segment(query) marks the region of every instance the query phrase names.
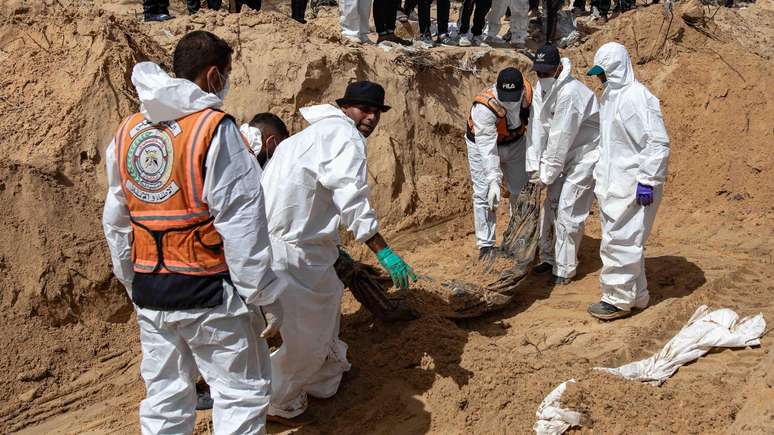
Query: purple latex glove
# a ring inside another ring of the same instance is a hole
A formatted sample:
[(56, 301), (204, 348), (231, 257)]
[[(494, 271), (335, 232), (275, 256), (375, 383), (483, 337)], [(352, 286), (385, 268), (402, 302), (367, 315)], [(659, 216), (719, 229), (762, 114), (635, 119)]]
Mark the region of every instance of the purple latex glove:
[(644, 206), (649, 206), (653, 201), (653, 187), (649, 186), (638, 183), (636, 191), (636, 200), (637, 204)]

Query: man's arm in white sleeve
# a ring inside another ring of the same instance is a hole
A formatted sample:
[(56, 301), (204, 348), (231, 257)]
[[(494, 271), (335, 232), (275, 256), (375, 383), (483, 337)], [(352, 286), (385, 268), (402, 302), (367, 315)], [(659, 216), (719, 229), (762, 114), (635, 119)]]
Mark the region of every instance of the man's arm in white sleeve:
[(120, 171), (116, 157), (116, 144), (113, 140), (106, 149), (106, 158), (107, 180), (108, 186), (102, 220), (103, 229), (110, 251), (114, 274), (127, 290), (131, 300), (131, 289), (134, 276), (133, 265), (131, 255), (131, 242), (132, 230), (129, 211), (124, 193), (121, 187)]
[(471, 116), (474, 125), (475, 141), (475, 145), (478, 149), (482, 157), (482, 161), (486, 174), (486, 181), (490, 182), (494, 180), (501, 181), (503, 177), (497, 147), (497, 126), (498, 118), (490, 109), (481, 104), (475, 104), (472, 109)]
[[(658, 100), (655, 96), (647, 95), (645, 104), (638, 107), (637, 114), (641, 119), (642, 133), (636, 140), (644, 141), (644, 147), (640, 154), (640, 165), (637, 182), (644, 185), (654, 187), (664, 184), (667, 174), (668, 157), (670, 153), (669, 140)], [(631, 135), (632, 130), (627, 124), (627, 130)]]
[(541, 158), (540, 173), (540, 179), (543, 184), (550, 185), (558, 178), (564, 169), (568, 153), (577, 135), (583, 121), (581, 113), (570, 95), (566, 95), (555, 103), (553, 117), (551, 121), (546, 146)]
[(376, 214), (368, 201), (369, 189), (367, 182), (367, 165), (365, 153), (365, 143), (357, 134), (353, 134), (353, 128), (342, 121), (334, 134), (325, 136), (324, 140), (328, 141), (327, 145), (334, 153), (329, 161), (324, 162), (319, 182), (326, 188), (332, 192), (332, 200), (340, 214), (342, 222), (358, 241), (365, 242), (375, 235), (380, 230)]
[(282, 282), (271, 269), (272, 255), (265, 214), (262, 190), (260, 182), (261, 170), (257, 163), (247, 150), (239, 131), (232, 120), (226, 118), (219, 126), (212, 140), (206, 159), (206, 170), (202, 198), (207, 203), (214, 220), (214, 226), (223, 239), (226, 260), (233, 285), (246, 303), (256, 306), (263, 306), (272, 303), (283, 289)]
[(540, 164), (540, 159), (544, 150), (547, 131), (546, 126), (541, 123), (540, 119), (543, 103), (539, 100), (537, 94), (533, 98), (530, 119), (527, 128), (527, 143), (525, 169), (527, 173), (538, 172)]

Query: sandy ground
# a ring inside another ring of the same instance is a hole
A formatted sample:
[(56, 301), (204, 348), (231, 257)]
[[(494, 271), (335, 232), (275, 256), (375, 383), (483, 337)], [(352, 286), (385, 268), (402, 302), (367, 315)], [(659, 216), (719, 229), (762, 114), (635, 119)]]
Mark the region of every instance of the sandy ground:
[[(394, 245), (421, 274), (442, 278), (459, 273), (476, 258), (462, 127), (472, 97), (507, 64), (528, 71), (529, 59), (506, 50), (443, 48), (420, 54), (402, 54), (340, 42), (333, 11), (325, 9), (306, 29), (281, 15), (286, 5), (237, 16), (208, 12), (163, 24), (143, 25), (132, 15), (140, 6), (129, 2), (100, 2), (97, 7), (62, 8), (12, 1), (1, 8), (0, 63), (7, 73), (0, 83), (3, 119), (0, 123), (0, 200), (6, 205), (0, 219), (0, 325), (7, 333), (0, 336), (0, 425), (6, 433), (137, 433), (137, 406), (143, 396), (136, 326), (123, 290), (111, 279), (109, 260), (99, 224), (104, 187), (103, 152), (119, 119), (137, 109), (128, 74), (134, 62), (149, 59), (168, 65), (175, 41), (187, 31), (203, 27), (225, 37), (236, 49), (232, 89), (224, 107), (242, 121), (258, 111), (272, 110), (284, 117), (295, 132), (304, 127), (296, 109), (339, 97), (350, 78), (372, 78), (384, 83), (392, 107), (368, 145), (373, 202)], [(319, 421), (298, 433), (529, 433), (539, 401), (559, 383), (574, 376), (580, 382), (568, 397), (588, 414), (590, 424), (576, 433), (774, 433), (774, 360), (771, 335), (764, 336), (761, 347), (713, 352), (682, 369), (660, 388), (590, 372), (593, 366), (615, 366), (648, 356), (674, 335), (700, 304), (732, 308), (743, 316), (762, 312), (770, 324), (774, 316), (774, 274), (771, 175), (774, 161), (772, 119), (774, 4), (768, 0), (740, 10), (718, 10), (681, 2), (673, 17), (664, 19), (658, 6), (620, 16), (564, 54), (572, 59), (578, 77), (589, 65), (598, 46), (612, 39), (626, 44), (633, 56), (638, 77), (660, 98), (672, 144), (670, 175), (646, 262), (652, 306), (630, 318), (611, 323), (596, 322), (585, 313), (586, 305), (599, 300), (599, 224), (594, 213), (587, 223), (578, 280), (555, 288), (543, 277), (528, 277), (507, 307), (481, 318), (456, 322), (428, 311), (415, 322), (380, 324), (346, 293), (341, 332), (360, 376), (346, 380), (336, 398), (311, 403)], [(212, 419), (207, 411), (199, 414), (198, 433), (209, 433)], [(363, 249), (350, 244), (352, 253), (372, 262)], [(172, 2), (178, 14), (182, 3)]]

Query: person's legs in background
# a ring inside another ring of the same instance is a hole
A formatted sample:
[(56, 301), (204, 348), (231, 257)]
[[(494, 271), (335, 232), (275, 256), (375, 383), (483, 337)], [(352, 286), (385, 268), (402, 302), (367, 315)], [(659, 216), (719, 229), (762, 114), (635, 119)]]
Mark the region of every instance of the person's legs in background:
[(592, 0), (592, 8), (596, 8), (596, 12), (599, 14), (599, 18), (605, 22), (607, 21), (610, 10), (611, 0)]
[(306, 24), (305, 15), (307, 7), (308, 0), (291, 0), (291, 17), (295, 20), (303, 24)]
[(431, 37), (430, 25), (431, 27), (431, 16), (430, 18), (432, 0), (419, 0), (418, 15), (420, 38)]
[(480, 37), (483, 33), (484, 27), (486, 23), (486, 17), (492, 5), (492, 0), (475, 0), (475, 9), (473, 17), (473, 25), (471, 31), (474, 37)]
[(448, 36), (448, 28), (450, 12), (451, 4), (450, 0), (436, 0), (437, 12), (437, 32), (439, 39), (439, 43), (443, 36)]
[(510, 21), (511, 42), (512, 46), (519, 49), (524, 48), (528, 36), (529, 16), (529, 0), (510, 0), (510, 8), (512, 15)]
[(501, 23), (503, 16), (508, 6), (509, 0), (492, 0), (490, 9), (485, 18), (486, 23), (485, 34), (488, 41), (501, 42), (497, 40), (501, 29)]
[(391, 42), (407, 46), (412, 45), (412, 42), (400, 38), (395, 35), (396, 17), (399, 4), (399, 0), (375, 0), (373, 4), (373, 16), (376, 30), (378, 34), (377, 43), (386, 42)]

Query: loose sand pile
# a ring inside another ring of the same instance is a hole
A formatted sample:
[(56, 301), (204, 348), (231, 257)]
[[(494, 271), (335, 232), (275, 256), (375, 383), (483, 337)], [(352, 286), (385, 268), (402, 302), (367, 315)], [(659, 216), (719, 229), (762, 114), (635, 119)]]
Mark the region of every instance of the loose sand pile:
[[(265, 109), (281, 115), (295, 132), (304, 127), (297, 108), (339, 98), (349, 80), (370, 78), (382, 82), (393, 110), (386, 114), (368, 146), (372, 200), (393, 243), (422, 276), (445, 277), (461, 275), (476, 258), (463, 127), (471, 99), (507, 64), (528, 71), (529, 59), (505, 50), (442, 48), (419, 54), (403, 54), (341, 42), (333, 10), (322, 8), (318, 18), (305, 27), (274, 11), (288, 8), (269, 4), (266, 12), (235, 15), (205, 11), (196, 16), (148, 25), (137, 22), (137, 2), (101, 2), (93, 8), (31, 5), (14, 0), (0, 8), (0, 65), (6, 73), (0, 84), (3, 118), (0, 122), (0, 199), (6, 206), (0, 215), (0, 327), (7, 332), (0, 337), (0, 427), (32, 433), (137, 433), (137, 405), (142, 396), (136, 327), (123, 289), (111, 278), (109, 258), (99, 222), (104, 194), (104, 150), (120, 118), (138, 109), (129, 74), (132, 64), (148, 58), (166, 65), (175, 42), (189, 30), (208, 29), (227, 39), (236, 50), (231, 90), (224, 108), (242, 121)], [(672, 145), (669, 180), (646, 261), (653, 306), (632, 318), (611, 323), (595, 322), (584, 313), (586, 305), (598, 300), (599, 230), (595, 215), (588, 221), (577, 282), (554, 289), (543, 277), (528, 277), (507, 309), (480, 319), (455, 322), (431, 313), (413, 322), (386, 325), (376, 321), (346, 294), (341, 332), (361, 376), (346, 383), (335, 398), (312, 403), (321, 421), (302, 433), (529, 433), (538, 404), (557, 384), (574, 376), (579, 382), (564, 399), (589, 415), (595, 433), (730, 433), (770, 431), (774, 414), (772, 338), (765, 336), (761, 348), (713, 353), (681, 370), (660, 389), (590, 373), (590, 367), (619, 365), (649, 355), (671, 337), (700, 303), (733, 308), (743, 316), (759, 312), (774, 320), (772, 190), (773, 36), (774, 6), (767, 0), (743, 10), (702, 11), (699, 5), (679, 3), (673, 18), (664, 19), (658, 6), (624, 14), (565, 54), (574, 61), (575, 74), (599, 92), (599, 85), (583, 76), (598, 45), (614, 39), (626, 44), (634, 58), (637, 75), (661, 100)], [(364, 248), (351, 244), (354, 256), (373, 261)], [(198, 430), (207, 433), (209, 413), (201, 413)], [(173, 2), (173, 9), (179, 16), (183, 3)]]

